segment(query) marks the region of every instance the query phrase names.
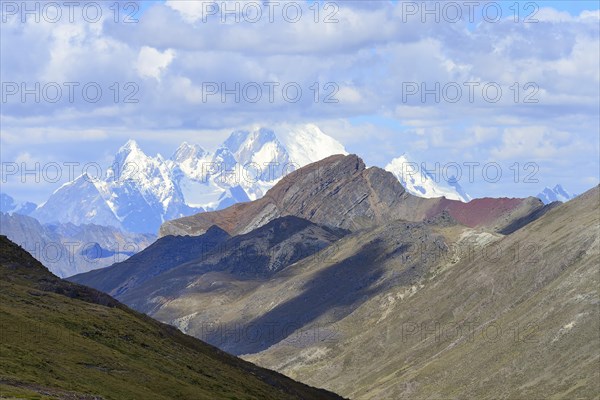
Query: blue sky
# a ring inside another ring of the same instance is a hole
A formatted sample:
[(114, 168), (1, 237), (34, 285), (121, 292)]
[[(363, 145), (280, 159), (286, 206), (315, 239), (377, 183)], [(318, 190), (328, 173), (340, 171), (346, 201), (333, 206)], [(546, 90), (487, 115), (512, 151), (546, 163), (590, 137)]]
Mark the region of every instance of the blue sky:
[(544, 1), (537, 1), (536, 3), (541, 7), (551, 7), (563, 11), (567, 11), (573, 15), (576, 15), (580, 13), (585, 10), (598, 9), (599, 3), (597, 0), (577, 1), (578, 0), (570, 1), (551, 1), (546, 0)]
[[(578, 15), (581, 11), (598, 8), (598, 0), (587, 0), (581, 1), (577, 0), (569, 1), (565, 1), (543, 0), (534, 2), (541, 7), (551, 7), (563, 11), (567, 11), (573, 15)], [(142, 13), (151, 6), (157, 3), (164, 3), (164, 1), (161, 0), (157, 1), (140, 1), (140, 13)], [(507, 10), (512, 4), (513, 6), (514, 1), (498, 2), (503, 5)], [(398, 3), (398, 0), (392, 0), (391, 3)], [(527, 1), (523, 1), (520, 3), (527, 3)]]
[[(85, 20), (77, 9), (74, 22), (29, 19), (23, 24), (19, 14), (8, 15), (4, 9), (0, 44), (3, 89), (0, 148), (1, 162), (34, 165), (95, 162), (107, 166), (116, 150), (130, 138), (135, 138), (147, 153), (169, 156), (184, 139), (212, 150), (233, 130), (259, 125), (282, 129), (292, 124), (315, 123), (371, 165), (383, 166), (402, 153), (429, 166), (459, 163), (499, 164), (504, 174), (496, 183), (482, 177), (460, 183), (474, 196), (524, 196), (537, 194), (543, 187), (561, 183), (570, 191), (578, 194), (599, 182), (600, 33), (597, 1), (536, 1), (536, 24), (521, 21), (534, 8), (525, 9), (526, 1), (518, 2), (521, 20), (513, 21), (513, 2), (481, 2), (475, 12), (476, 22), (421, 19), (421, 14), (407, 15), (401, 2), (334, 2), (328, 8), (301, 3), (304, 14), (297, 22), (289, 22), (278, 9), (272, 22), (263, 17), (258, 22), (220, 20), (218, 11), (213, 16), (197, 2), (142, 2), (137, 13), (138, 23), (123, 23), (129, 10), (120, 10), (117, 21), (107, 2), (98, 21)], [(271, 103), (265, 93), (257, 103), (207, 94), (213, 82), (231, 87), (253, 84), (265, 88), (265, 82), (298, 85), (304, 92), (297, 102), (288, 102), (280, 89)], [(2, 183), (2, 190), (21, 200), (41, 202), (66, 179), (66, 173), (57, 183), (11, 176)], [(29, 89), (37, 83), (47, 89), (38, 103), (34, 95), (6, 94), (24, 82)], [(486, 3), (501, 4), (503, 19), (494, 22), (486, 21), (481, 11)], [(103, 91), (97, 102), (87, 101), (81, 89), (92, 84)], [(525, 165), (536, 165), (535, 182), (524, 182)], [(70, 102), (67, 85), (70, 81), (78, 84)], [(62, 87), (62, 97), (52, 103), (55, 86)], [(473, 102), (468, 98), (471, 85), (476, 84)], [(457, 101), (453, 101), (457, 88), (463, 91)], [(324, 23), (328, 14), (338, 22)], [(328, 93), (337, 103), (325, 102)], [(493, 98), (497, 86), (503, 95)], [(515, 165), (521, 171), (515, 183)], [(423, 89), (434, 91), (423, 97)], [(313, 97), (318, 86), (318, 102)], [(320, 12), (315, 23), (315, 8)]]

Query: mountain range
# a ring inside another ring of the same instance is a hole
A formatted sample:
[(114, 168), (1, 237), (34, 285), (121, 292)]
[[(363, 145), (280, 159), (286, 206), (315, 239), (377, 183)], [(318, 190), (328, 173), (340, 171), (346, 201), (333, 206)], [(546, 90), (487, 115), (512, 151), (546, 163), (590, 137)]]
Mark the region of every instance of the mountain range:
[(15, 213), (23, 215), (28, 215), (32, 213), (38, 206), (34, 203), (30, 202), (16, 203), (15, 199), (9, 195), (5, 193), (0, 193), (0, 212), (5, 213)]
[(116, 262), (124, 260), (147, 247), (156, 239), (156, 235), (124, 232), (114, 227), (89, 224), (76, 225), (71, 223), (54, 223), (42, 224), (34, 218), (16, 213), (11, 214), (0, 212), (0, 234), (8, 237), (13, 241), (28, 251), (39, 261), (46, 265), (51, 272), (60, 277), (65, 277), (109, 266)]
[(289, 174), (282, 179), (261, 198), (253, 202), (237, 204), (223, 210), (202, 213), (165, 222), (160, 228), (159, 235), (196, 235), (204, 233), (211, 225), (217, 225), (232, 235), (247, 233), (281, 216), (294, 215), (319, 224), (354, 230), (369, 227), (395, 219), (419, 221), (434, 217), (444, 211), (459, 222), (471, 227), (492, 226), (494, 230), (501, 231), (519, 218), (544, 208), (540, 200), (532, 197), (524, 199), (492, 198), (476, 199), (468, 203), (438, 197), (429, 199), (412, 195), (400, 183), (393, 174), (377, 167), (367, 168), (364, 162), (356, 155), (334, 155)]
[(163, 223), (158, 241), (121, 264), (68, 278), (108, 293), (136, 309), (233, 354), (315, 386), (357, 399), (390, 398), (548, 398), (552, 396), (589, 399), (598, 393), (597, 349), (599, 342), (598, 286), (600, 191), (597, 187), (565, 204), (555, 203), (544, 205), (540, 199), (477, 199), (468, 203), (442, 198), (425, 199), (410, 194), (390, 172), (374, 167), (368, 168), (356, 155), (334, 155), (286, 175), (260, 199)]
[[(309, 124), (278, 133), (266, 128), (236, 131), (212, 153), (196, 144), (182, 143), (170, 158), (166, 159), (159, 154), (154, 157), (146, 155), (135, 141), (130, 140), (118, 150), (113, 161), (101, 178), (82, 175), (60, 187), (41, 206), (28, 202), (19, 203), (5, 193), (0, 193), (0, 212), (4, 213), (0, 232), (28, 249), (54, 273), (64, 277), (107, 266), (124, 259), (147, 246), (160, 226), (168, 233), (180, 234), (178, 229), (170, 230), (180, 222), (169, 224), (165, 222), (207, 211), (222, 210), (233, 205), (247, 203), (261, 198), (281, 179), (301, 167), (335, 154), (348, 154), (341, 144), (321, 131), (317, 126)], [(455, 200), (466, 203), (472, 200), (455, 178), (451, 177), (446, 181), (421, 168), (403, 154), (389, 163), (385, 169), (393, 174), (407, 193), (422, 198), (447, 198), (439, 203)], [(556, 201), (566, 201), (573, 197), (558, 184), (554, 189), (547, 188), (537, 196), (546, 204)], [(62, 256), (46, 256), (45, 251), (56, 247), (61, 250)], [(64, 251), (75, 240), (79, 248), (70, 253)], [(457, 213), (461, 206), (450, 202), (454, 208)], [(90, 259), (87, 255), (91, 248), (95, 256)], [(513, 227), (526, 221), (514, 222)]]
[[(114, 227), (126, 232), (153, 233), (166, 221), (206, 211), (220, 210), (235, 204), (259, 199), (283, 177), (301, 167), (335, 154), (347, 154), (343, 145), (324, 133), (315, 125), (309, 124), (277, 133), (267, 128), (234, 131), (214, 152), (209, 152), (199, 145), (182, 143), (170, 158), (165, 158), (159, 154), (153, 157), (146, 155), (134, 140), (130, 140), (117, 151), (112, 162), (102, 176), (94, 177), (84, 174), (58, 188), (44, 203), (36, 207), (32, 202), (19, 206), (2, 198), (4, 212), (16, 212), (34, 217), (42, 223), (55, 223), (92, 224)], [(386, 169), (392, 171), (409, 193), (426, 198), (445, 196), (446, 198), (465, 202), (471, 199), (456, 181), (440, 182), (425, 171), (414, 176), (406, 174), (402, 164), (410, 162), (403, 156), (390, 163)]]
[(212, 154), (198, 145), (183, 143), (170, 158), (165, 159), (160, 154), (154, 157), (146, 155), (135, 141), (130, 140), (118, 150), (113, 162), (102, 177), (91, 177), (84, 174), (56, 190), (45, 203), (41, 204), (31, 215), (43, 223), (61, 222), (78, 224), (89, 223), (116, 227), (124, 231), (142, 233), (155, 233), (163, 222), (204, 211), (221, 209), (236, 203), (254, 200), (260, 197), (284, 175), (300, 167), (332, 154), (346, 153), (343, 146), (313, 125), (307, 125), (278, 136), (274, 131), (264, 128), (248, 131), (236, 131)]
[(544, 202), (544, 204), (549, 204), (553, 202), (559, 201), (564, 203), (576, 197), (576, 196), (571, 194), (564, 189), (559, 183), (553, 188), (547, 187), (541, 192), (536, 196)]
[(457, 178), (453, 176), (448, 177), (447, 182), (440, 177), (436, 177), (431, 173), (425, 170), (418, 164), (408, 159), (406, 154), (392, 160), (384, 169), (393, 173), (407, 191), (413, 195), (427, 198), (442, 197), (452, 200), (458, 200), (464, 202), (472, 200), (471, 196), (467, 194), (460, 184)]

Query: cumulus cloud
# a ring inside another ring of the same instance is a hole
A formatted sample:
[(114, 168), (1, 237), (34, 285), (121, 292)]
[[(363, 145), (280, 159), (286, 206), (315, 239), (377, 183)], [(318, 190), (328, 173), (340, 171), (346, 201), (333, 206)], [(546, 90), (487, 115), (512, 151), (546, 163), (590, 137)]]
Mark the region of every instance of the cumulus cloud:
[(502, 136), (502, 145), (492, 149), (491, 153), (495, 158), (502, 159), (512, 159), (522, 157), (528, 157), (538, 159), (550, 159), (556, 157), (565, 146), (572, 145), (571, 140), (571, 135), (567, 132), (551, 130), (544, 126), (530, 126), (526, 127), (518, 127), (506, 128)]
[[(115, 22), (110, 3), (103, 4), (103, 17), (93, 24), (81, 18), (77, 9), (75, 21), (21, 23), (18, 15), (2, 24), (2, 59), (2, 81), (32, 84), (56, 82), (64, 88), (59, 102), (37, 101), (29, 94), (23, 102), (20, 92), (6, 98), (0, 118), (3, 126), (2, 144), (10, 143), (2, 155), (14, 158), (36, 131), (51, 132), (57, 142), (84, 140), (85, 135), (66, 138), (58, 132), (105, 132), (107, 141), (115, 131), (119, 139), (148, 132), (183, 132), (226, 131), (250, 124), (320, 123), (374, 163), (383, 164), (405, 148), (413, 154), (440, 158), (447, 154), (482, 159), (514, 157), (571, 158), (575, 148), (566, 142), (591, 144), (583, 156), (596, 159), (600, 74), (599, 11), (583, 11), (577, 15), (545, 6), (536, 13), (537, 23), (515, 22), (508, 16), (493, 24), (478, 18), (477, 23), (438, 21), (407, 15), (400, 2), (337, 2), (330, 8), (311, 6), (312, 2), (302, 3), (302, 18), (292, 23), (280, 4), (270, 19), (264, 7), (262, 17), (254, 23), (250, 8), (239, 2), (240, 15), (227, 15), (223, 24), (220, 10), (206, 7), (206, 2), (169, 1), (152, 3), (136, 23)], [(103, 91), (97, 102), (88, 101), (81, 91), (91, 81)], [(74, 102), (67, 97), (64, 82), (77, 82)], [(302, 97), (292, 102), (284, 88), (301, 88)], [(502, 89), (501, 97), (490, 102), (489, 95), (496, 87), (485, 89), (491, 83)], [(257, 86), (263, 91), (257, 101), (249, 101)], [(448, 101), (459, 87), (463, 91), (456, 101)], [(337, 102), (324, 101), (330, 94)], [(568, 141), (558, 133), (569, 133)], [(227, 2), (231, 10), (236, 2)]]
[(179, 13), (184, 20), (189, 23), (193, 23), (202, 18), (208, 13), (209, 9), (209, 2), (201, 1), (168, 0), (165, 5), (179, 12)]
[(160, 81), (161, 74), (163, 73), (172, 61), (175, 56), (174, 50), (169, 49), (161, 52), (151, 47), (143, 46), (139, 51), (136, 64), (136, 69), (142, 78), (150, 77)]

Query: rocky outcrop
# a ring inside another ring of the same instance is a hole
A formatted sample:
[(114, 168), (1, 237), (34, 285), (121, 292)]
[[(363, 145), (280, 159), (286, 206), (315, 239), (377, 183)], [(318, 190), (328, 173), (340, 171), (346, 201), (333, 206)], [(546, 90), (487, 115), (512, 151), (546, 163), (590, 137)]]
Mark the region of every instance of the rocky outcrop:
[(521, 218), (543, 207), (542, 201), (534, 198), (520, 199), (477, 199), (468, 203), (442, 198), (427, 199), (414, 196), (408, 193), (391, 173), (375, 167), (367, 168), (362, 160), (356, 155), (336, 155), (306, 166), (286, 176), (262, 198), (253, 202), (235, 205), (224, 210), (199, 214), (166, 222), (161, 227), (159, 235), (200, 235), (213, 225), (217, 225), (233, 235), (248, 232), (280, 216), (293, 215), (319, 224), (347, 229), (354, 231), (380, 225), (391, 220), (422, 221), (446, 211), (458, 222), (469, 227), (486, 227), (497, 232), (507, 226), (516, 218)]
[(317, 225), (307, 220), (291, 216), (276, 219), (249, 233), (230, 238), (226, 233), (216, 226), (211, 227), (205, 234), (198, 236), (169, 236), (161, 238), (150, 247), (126, 261), (102, 270), (94, 271), (72, 277), (69, 280), (102, 290), (144, 312), (149, 312), (157, 306), (154, 298), (177, 298), (185, 291), (194, 291), (205, 286), (210, 291), (220, 288), (219, 283), (203, 276), (210, 273), (227, 274), (243, 280), (268, 278), (297, 262), (306, 259), (314, 259), (320, 251), (348, 234), (346, 230)]

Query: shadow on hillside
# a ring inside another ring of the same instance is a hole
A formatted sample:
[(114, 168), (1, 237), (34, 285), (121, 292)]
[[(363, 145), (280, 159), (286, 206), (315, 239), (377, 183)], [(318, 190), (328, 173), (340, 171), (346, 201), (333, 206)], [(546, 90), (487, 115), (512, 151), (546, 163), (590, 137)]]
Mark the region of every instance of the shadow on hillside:
[[(384, 244), (380, 239), (364, 245), (357, 254), (331, 266), (318, 273), (314, 278), (304, 284), (302, 294), (279, 305), (259, 318), (247, 323), (236, 326), (234, 330), (218, 330), (202, 339), (233, 354), (239, 355), (259, 352), (285, 339), (294, 341), (299, 346), (303, 340), (299, 334), (294, 340), (288, 337), (293, 332), (306, 326), (328, 312), (334, 312), (332, 319), (336, 321), (349, 314), (367, 300), (384, 288), (380, 285), (376, 285), (385, 272), (381, 262), (375, 262), (385, 251)], [(333, 339), (332, 332), (323, 332), (314, 327), (305, 334), (309, 341)], [(402, 246), (402, 252), (407, 250), (409, 246)], [(397, 256), (398, 248), (395, 252)]]

